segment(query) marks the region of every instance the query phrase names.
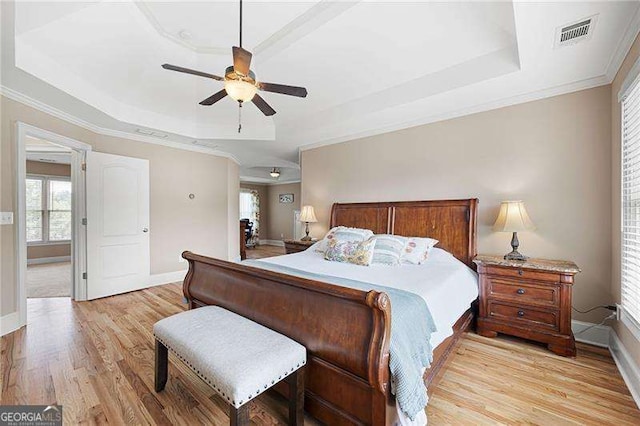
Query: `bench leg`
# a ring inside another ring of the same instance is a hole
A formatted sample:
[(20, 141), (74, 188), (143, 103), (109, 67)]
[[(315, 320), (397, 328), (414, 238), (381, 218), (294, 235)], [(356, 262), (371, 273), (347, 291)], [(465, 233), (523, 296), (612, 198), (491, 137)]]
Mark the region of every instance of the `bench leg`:
[(168, 351), (166, 347), (160, 342), (157, 339), (155, 342), (155, 391), (160, 392), (164, 389), (167, 381), (168, 375)]
[(304, 398), (305, 394), (304, 375), (304, 367), (302, 367), (288, 377), (289, 389), (289, 426), (300, 426), (304, 424)]
[(249, 425), (249, 404), (248, 402), (236, 409), (233, 405), (230, 405), (230, 413), (229, 415), (230, 419), (230, 426), (244, 426)]

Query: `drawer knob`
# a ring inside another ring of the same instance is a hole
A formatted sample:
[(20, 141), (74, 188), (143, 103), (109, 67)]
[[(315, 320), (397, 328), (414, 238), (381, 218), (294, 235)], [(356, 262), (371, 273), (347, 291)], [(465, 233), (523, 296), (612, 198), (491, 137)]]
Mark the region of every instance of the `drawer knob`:
[(525, 294), (525, 290), (521, 288), (520, 287), (517, 291), (517, 294), (521, 294), (519, 295)]
[(518, 275), (522, 276), (523, 274), (523, 270), (521, 269), (518, 270)]
[(521, 310), (520, 309), (517, 313), (517, 314), (519, 317), (523, 317), (525, 314), (525, 312)]

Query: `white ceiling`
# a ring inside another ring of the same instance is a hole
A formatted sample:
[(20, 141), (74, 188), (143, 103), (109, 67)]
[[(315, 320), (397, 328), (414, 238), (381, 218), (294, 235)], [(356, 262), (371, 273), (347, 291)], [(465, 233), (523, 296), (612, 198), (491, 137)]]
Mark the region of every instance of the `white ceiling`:
[[(304, 99), (263, 92), (263, 96), (278, 114), (267, 118), (249, 103), (242, 110), (243, 132), (237, 133), (238, 107), (229, 97), (208, 108), (197, 103), (222, 88), (220, 82), (163, 70), (160, 65), (166, 62), (220, 75), (231, 62), (231, 46), (238, 43), (238, 3), (234, 1), (198, 2), (122, 2), (36, 2), (2, 3), (2, 93), (39, 105), (106, 132), (128, 132), (136, 138), (231, 155), (241, 163), (243, 180), (267, 179), (270, 167), (280, 166), (287, 181), (299, 178), (298, 149), (374, 134), (609, 83), (640, 27), (640, 2), (444, 2), (345, 2), (315, 1), (289, 2), (245, 1), (243, 46), (254, 53), (253, 69), (261, 81), (306, 86), (310, 95)], [(591, 39), (572, 46), (553, 48), (556, 28), (597, 14), (597, 22)], [(138, 129), (155, 129), (157, 138), (140, 133)]]
[(27, 135), (25, 143), (26, 156), (27, 160), (45, 162), (67, 164), (71, 164), (71, 151), (69, 148), (54, 144), (44, 140), (32, 137)]

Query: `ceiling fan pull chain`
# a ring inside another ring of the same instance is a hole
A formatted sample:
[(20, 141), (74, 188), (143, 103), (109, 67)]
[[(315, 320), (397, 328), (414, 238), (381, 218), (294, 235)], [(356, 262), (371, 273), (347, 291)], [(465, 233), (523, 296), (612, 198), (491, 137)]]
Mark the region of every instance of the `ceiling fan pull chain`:
[(242, 129), (241, 120), (242, 102), (237, 102), (239, 103), (238, 118), (238, 133), (241, 133), (241, 127)]

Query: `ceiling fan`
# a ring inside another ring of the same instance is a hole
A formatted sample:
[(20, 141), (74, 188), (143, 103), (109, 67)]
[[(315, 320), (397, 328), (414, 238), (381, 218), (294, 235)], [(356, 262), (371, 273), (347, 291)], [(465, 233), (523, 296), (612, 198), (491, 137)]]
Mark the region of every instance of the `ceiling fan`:
[[(239, 103), (240, 109), (244, 102), (252, 101), (262, 112), (266, 116), (273, 116), (276, 112), (257, 92), (258, 90), (305, 98), (308, 91), (303, 87), (261, 82), (257, 81), (254, 73), (250, 68), (252, 53), (242, 48), (242, 0), (240, 0), (239, 46), (232, 46), (233, 60), (233, 65), (226, 68), (224, 78), (219, 76), (195, 70), (169, 64), (163, 64), (162, 68), (169, 70), (195, 75), (224, 82), (224, 89), (203, 100), (199, 104), (205, 106), (209, 106), (219, 101), (228, 95)], [(237, 132), (241, 130), (240, 124)]]

